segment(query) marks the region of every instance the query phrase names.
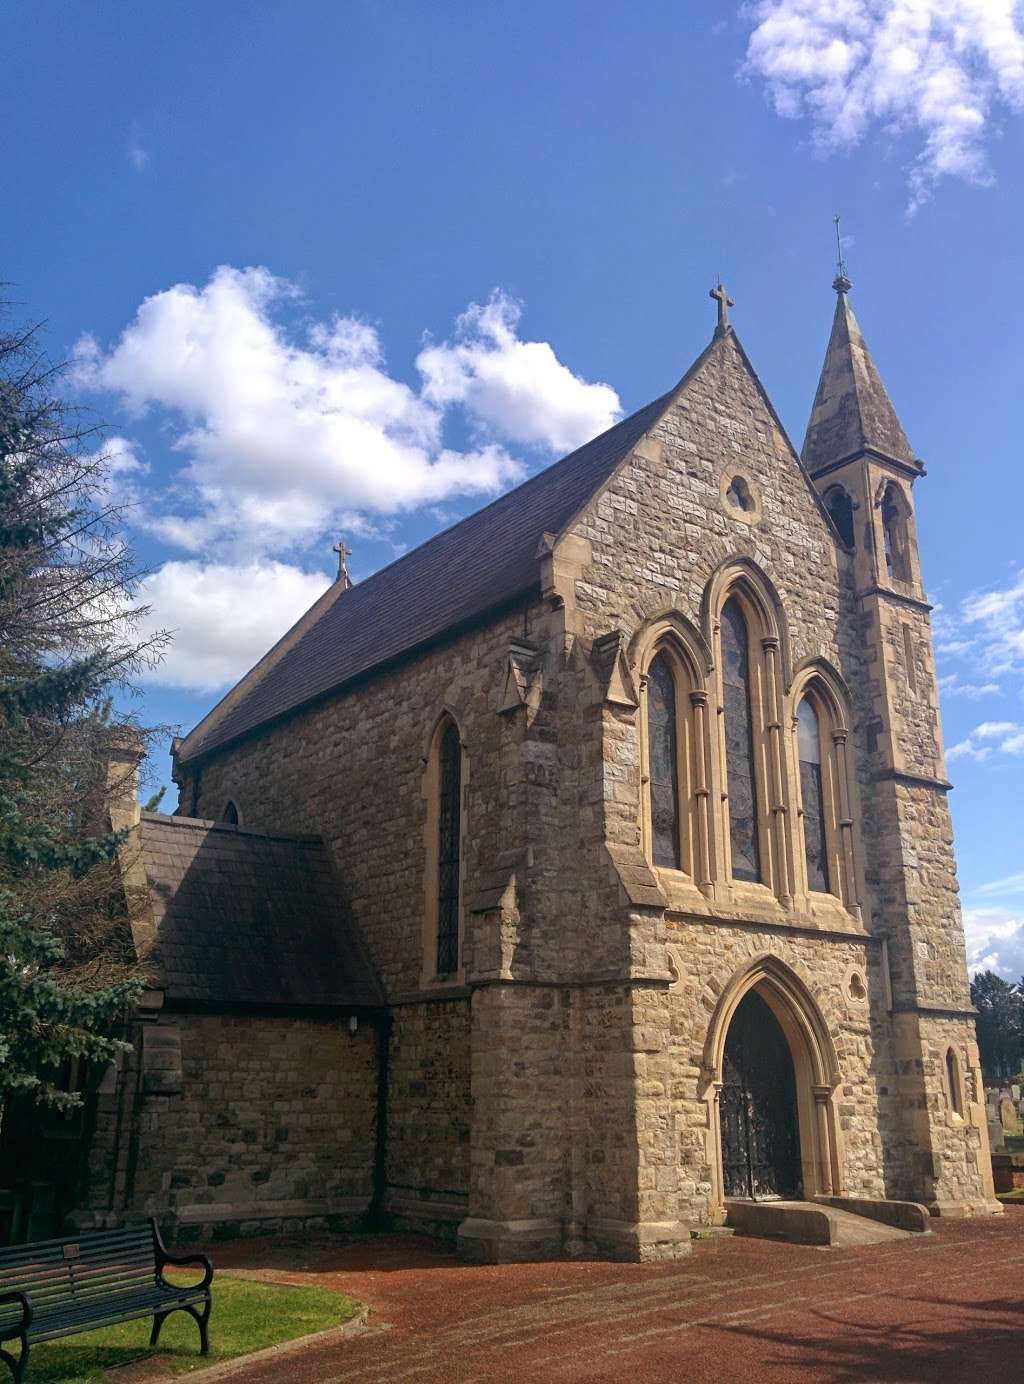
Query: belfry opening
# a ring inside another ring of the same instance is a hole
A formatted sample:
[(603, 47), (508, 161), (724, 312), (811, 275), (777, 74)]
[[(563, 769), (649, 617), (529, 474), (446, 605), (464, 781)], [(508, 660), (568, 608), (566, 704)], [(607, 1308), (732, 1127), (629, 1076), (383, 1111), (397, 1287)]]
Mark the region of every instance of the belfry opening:
[(753, 1199), (799, 1199), (803, 1194), (801, 1167), (799, 1120), (794, 1063), (787, 1038), (771, 1007), (753, 989), (744, 996), (731, 1019), (724, 1048), (721, 1097), (721, 1129), (724, 1190), (726, 1197)]

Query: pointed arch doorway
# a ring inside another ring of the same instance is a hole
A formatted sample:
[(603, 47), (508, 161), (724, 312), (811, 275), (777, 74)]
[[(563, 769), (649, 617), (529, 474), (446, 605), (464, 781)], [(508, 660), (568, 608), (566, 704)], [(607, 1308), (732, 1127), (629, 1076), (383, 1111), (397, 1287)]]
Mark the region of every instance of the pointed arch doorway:
[(795, 1068), (787, 1037), (770, 1006), (752, 989), (745, 994), (731, 1018), (724, 1046), (720, 1103), (723, 1186), (725, 1197), (757, 1199), (800, 1199), (803, 1195), (800, 1134)]

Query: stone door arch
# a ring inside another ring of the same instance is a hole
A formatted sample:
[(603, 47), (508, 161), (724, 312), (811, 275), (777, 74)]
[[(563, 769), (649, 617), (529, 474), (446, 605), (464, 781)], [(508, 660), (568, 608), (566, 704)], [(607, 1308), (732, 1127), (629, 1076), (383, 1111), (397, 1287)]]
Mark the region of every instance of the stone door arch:
[(824, 1017), (809, 990), (794, 971), (774, 956), (762, 956), (752, 961), (733, 976), (718, 1000), (708, 1030), (703, 1056), (704, 1095), (709, 1107), (709, 1152), (715, 1204), (721, 1212), (727, 1194), (723, 1157), (722, 1095), (725, 1078), (725, 1051), (731, 1023), (745, 997), (752, 993), (769, 1008), (784, 1036), (793, 1065), (799, 1148), (800, 1179), (804, 1198), (842, 1195), (842, 1162), (835, 1099), (840, 1080), (838, 1061)]

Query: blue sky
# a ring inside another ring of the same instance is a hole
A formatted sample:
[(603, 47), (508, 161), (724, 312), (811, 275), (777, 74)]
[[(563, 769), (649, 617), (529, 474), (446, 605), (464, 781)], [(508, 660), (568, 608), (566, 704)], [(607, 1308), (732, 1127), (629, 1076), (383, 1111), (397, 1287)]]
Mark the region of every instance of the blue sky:
[(714, 323), (707, 291), (721, 272), (736, 300), (733, 323), (799, 447), (834, 309), (832, 215), (842, 212), (854, 307), (927, 476), (916, 489), (925, 574), (936, 617), (953, 806), (971, 957), (1017, 977), (1024, 971), (1024, 572), (1018, 508), (1024, 121), (1024, 7), (1016, 0), (778, 0), (757, 3), (532, 4), (231, 3), (136, 6), (9, 2), (0, 70), (5, 195), (0, 270), (24, 316), (42, 317), (51, 354), (75, 357), (77, 395), (111, 425), (119, 490), (134, 501), (134, 535), (159, 623), (179, 630), (172, 654), (146, 684), (144, 716), (189, 727), (315, 597), (334, 569), (331, 545), (346, 531), (356, 579), (667, 388), (704, 346)]

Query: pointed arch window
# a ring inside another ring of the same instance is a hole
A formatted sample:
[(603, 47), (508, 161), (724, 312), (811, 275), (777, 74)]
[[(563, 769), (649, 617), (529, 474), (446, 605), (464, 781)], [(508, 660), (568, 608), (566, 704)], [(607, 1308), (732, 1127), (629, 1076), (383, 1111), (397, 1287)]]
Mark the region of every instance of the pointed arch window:
[(733, 879), (760, 883), (762, 876), (758, 814), (758, 797), (754, 751), (754, 725), (752, 708), (748, 626), (740, 603), (734, 595), (723, 606), (721, 616), (721, 637), (726, 771), (732, 871)]
[(652, 860), (656, 866), (681, 869), (681, 846), (679, 782), (679, 730), (677, 720), (677, 684), (669, 656), (663, 650), (653, 660), (648, 671), (647, 698), (647, 722)]
[(239, 826), (241, 820), (238, 808), (234, 800), (228, 800), (222, 812), (222, 820), (225, 824)]
[(811, 697), (805, 696), (799, 704), (797, 720), (798, 753), (804, 834), (804, 844), (808, 886), (811, 890), (825, 893), (832, 892), (825, 793), (825, 785), (823, 781), (821, 723)]
[(852, 549), (855, 544), (853, 503), (849, 494), (842, 485), (836, 484), (827, 489), (823, 497), (825, 505), (844, 543)]
[(436, 969), (439, 976), (455, 974), (459, 966), (459, 943), (462, 823), (461, 819), (462, 781), (462, 748), (458, 728), (449, 720), (444, 724), (439, 743), (438, 756), (437, 909)]
[(884, 551), (887, 574), (892, 579), (905, 582), (912, 580), (907, 553), (907, 527), (905, 509), (905, 502), (899, 488), (891, 481), (886, 487), (883, 498), (881, 515), (882, 519)]

